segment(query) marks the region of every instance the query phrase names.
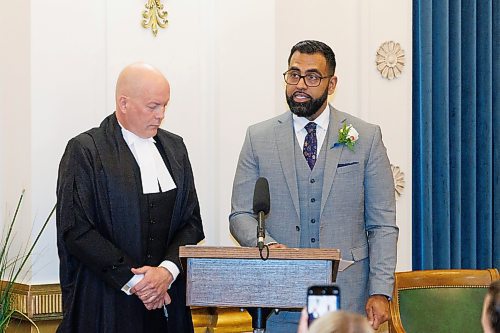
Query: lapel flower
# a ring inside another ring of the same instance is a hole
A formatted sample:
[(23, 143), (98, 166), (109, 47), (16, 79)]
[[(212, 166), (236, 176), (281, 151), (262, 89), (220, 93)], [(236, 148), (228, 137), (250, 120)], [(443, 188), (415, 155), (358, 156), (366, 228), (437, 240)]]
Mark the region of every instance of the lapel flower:
[(344, 121), (343, 127), (339, 130), (338, 141), (339, 144), (344, 144), (349, 149), (354, 152), (354, 146), (359, 137), (359, 133), (356, 130), (352, 125), (353, 124), (347, 125)]

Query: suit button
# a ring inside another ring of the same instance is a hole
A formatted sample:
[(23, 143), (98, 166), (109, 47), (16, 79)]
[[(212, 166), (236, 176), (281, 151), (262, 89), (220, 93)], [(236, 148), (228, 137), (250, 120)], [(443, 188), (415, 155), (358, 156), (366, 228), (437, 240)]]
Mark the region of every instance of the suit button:
[(315, 183), (315, 179), (311, 179), (310, 182), (311, 183)]
[(151, 219), (150, 222), (151, 224), (155, 224), (157, 222), (153, 219)]
[(151, 259), (152, 257), (151, 253), (150, 255), (149, 253), (147, 256), (148, 259)]
[(149, 241), (154, 241), (154, 237), (149, 237)]
[(314, 203), (316, 201), (315, 198), (311, 198), (311, 203)]
[(300, 227), (298, 226), (296, 226), (296, 231), (300, 231)]
[(153, 208), (154, 207), (154, 203), (152, 201), (149, 206), (151, 207), (149, 208)]
[(313, 243), (315, 243), (316, 239), (315, 241), (315, 238), (312, 238), (311, 241)]
[(317, 221), (315, 219), (311, 219), (311, 223), (315, 223)]

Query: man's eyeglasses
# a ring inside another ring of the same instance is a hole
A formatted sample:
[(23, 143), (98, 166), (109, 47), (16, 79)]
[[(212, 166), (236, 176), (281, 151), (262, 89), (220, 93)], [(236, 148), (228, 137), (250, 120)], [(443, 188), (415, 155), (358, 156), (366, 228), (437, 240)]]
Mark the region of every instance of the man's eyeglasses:
[(320, 85), (322, 79), (329, 78), (333, 76), (334, 75), (330, 75), (322, 77), (320, 74), (316, 73), (308, 73), (305, 75), (300, 75), (300, 72), (296, 70), (289, 70), (284, 73), (283, 72), (284, 79), (287, 84), (293, 85), (297, 85), (300, 81), (302, 79), (304, 79), (306, 86), (311, 87), (316, 87)]

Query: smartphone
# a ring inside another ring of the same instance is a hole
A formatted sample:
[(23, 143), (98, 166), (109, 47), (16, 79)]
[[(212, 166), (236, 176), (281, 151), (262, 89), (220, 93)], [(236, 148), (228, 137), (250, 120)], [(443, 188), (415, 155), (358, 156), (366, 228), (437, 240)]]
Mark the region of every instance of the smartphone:
[(309, 322), (310, 325), (312, 321), (329, 312), (339, 310), (340, 308), (340, 290), (337, 285), (331, 284), (333, 285), (318, 285), (309, 287), (307, 293), (307, 307)]

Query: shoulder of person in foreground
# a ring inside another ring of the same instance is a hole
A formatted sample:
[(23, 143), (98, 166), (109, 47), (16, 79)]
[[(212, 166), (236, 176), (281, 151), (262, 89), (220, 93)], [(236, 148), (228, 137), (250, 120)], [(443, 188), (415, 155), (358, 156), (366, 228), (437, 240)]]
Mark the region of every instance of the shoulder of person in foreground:
[(495, 280), (497, 281), (492, 282), (484, 299), (481, 321), (482, 326), (485, 333), (500, 333), (500, 280)]
[(326, 314), (314, 321), (307, 332), (310, 333), (372, 333), (374, 332), (366, 318), (360, 314), (343, 311), (334, 311)]

